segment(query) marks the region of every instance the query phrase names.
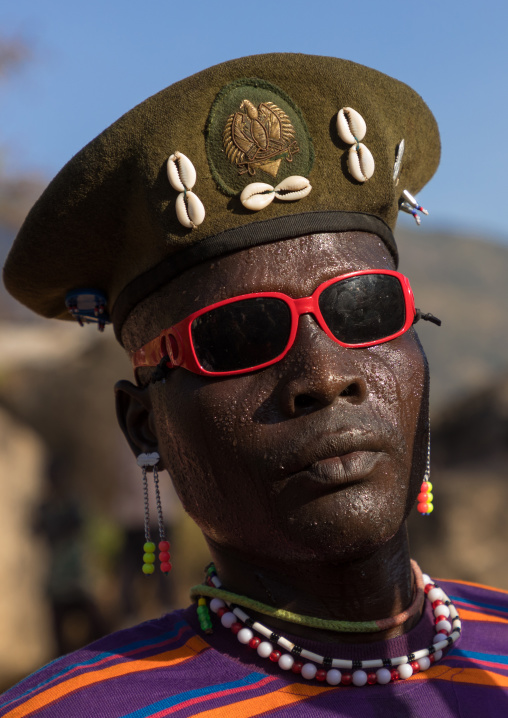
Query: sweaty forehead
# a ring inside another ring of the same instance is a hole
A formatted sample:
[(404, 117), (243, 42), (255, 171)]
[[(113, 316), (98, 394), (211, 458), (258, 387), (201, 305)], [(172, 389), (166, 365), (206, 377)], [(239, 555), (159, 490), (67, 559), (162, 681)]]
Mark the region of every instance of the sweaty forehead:
[(376, 235), (360, 232), (347, 232), (313, 235), (285, 240), (257, 246), (201, 264), (184, 273), (144, 300), (131, 313), (122, 330), (122, 341), (127, 351), (133, 351), (159, 334), (161, 330), (172, 325), (198, 309), (226, 298), (246, 293), (262, 291), (281, 291), (294, 297), (307, 296), (322, 282), (332, 277), (361, 269), (374, 268), (394, 269), (393, 260), (386, 246)]

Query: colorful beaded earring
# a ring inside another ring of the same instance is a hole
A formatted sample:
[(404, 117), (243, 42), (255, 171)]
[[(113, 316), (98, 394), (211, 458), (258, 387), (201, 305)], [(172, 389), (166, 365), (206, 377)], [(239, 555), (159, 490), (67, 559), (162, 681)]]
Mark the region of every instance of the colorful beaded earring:
[(428, 444), (427, 451), (426, 468), (417, 501), (417, 509), (419, 513), (425, 516), (430, 514), (434, 510), (433, 501), (433, 496), (432, 492), (433, 486), (429, 480), (430, 478), (430, 429), (429, 427)]
[(144, 527), (145, 539), (142, 571), (147, 575), (154, 573), (155, 567), (155, 553), (156, 547), (151, 538), (150, 524), (147, 470), (152, 469), (154, 482), (158, 520), (159, 540), (158, 548), (159, 552), (160, 570), (166, 574), (171, 570), (170, 555), (169, 551), (170, 545), (166, 539), (165, 532), (160, 495), (158, 470), (157, 465), (160, 459), (160, 455), (156, 452), (150, 453), (142, 453), (138, 455), (137, 460), (138, 466), (142, 467), (142, 474), (144, 501)]

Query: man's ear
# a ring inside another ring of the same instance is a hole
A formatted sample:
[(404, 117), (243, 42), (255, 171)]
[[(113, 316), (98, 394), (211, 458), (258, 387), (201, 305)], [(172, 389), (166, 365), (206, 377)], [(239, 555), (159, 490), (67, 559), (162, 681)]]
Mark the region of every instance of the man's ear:
[[(136, 457), (141, 453), (150, 453), (158, 450), (158, 441), (155, 429), (154, 415), (149, 391), (149, 387), (138, 387), (129, 381), (121, 380), (115, 384), (116, 413), (119, 425), (124, 434), (131, 449)], [(159, 461), (159, 470), (164, 468), (162, 461)]]

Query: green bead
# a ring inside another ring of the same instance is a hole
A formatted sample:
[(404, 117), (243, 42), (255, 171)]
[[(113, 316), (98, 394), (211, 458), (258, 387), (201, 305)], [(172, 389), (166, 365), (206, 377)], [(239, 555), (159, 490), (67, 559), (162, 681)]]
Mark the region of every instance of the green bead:
[(155, 569), (154, 565), (152, 564), (145, 563), (144, 565), (143, 563), (142, 569), (143, 573), (149, 575), (149, 574), (153, 574)]
[(150, 541), (151, 542), (145, 542), (143, 549), (145, 553), (154, 553), (156, 548), (155, 544), (154, 543)]
[(145, 553), (143, 556), (143, 560), (145, 564), (153, 564), (155, 561), (155, 554), (153, 553)]

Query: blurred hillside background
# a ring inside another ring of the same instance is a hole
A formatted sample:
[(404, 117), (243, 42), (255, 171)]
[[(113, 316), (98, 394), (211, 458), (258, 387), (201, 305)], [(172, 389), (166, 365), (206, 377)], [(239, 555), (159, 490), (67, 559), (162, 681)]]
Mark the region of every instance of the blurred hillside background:
[[(428, 2), (417, 19), (399, 2), (374, 11), (367, 5), (358, 32), (367, 32), (367, 39), (351, 33), (351, 16), (325, 1), (312, 16), (302, 2), (282, 10), (260, 2), (259, 10), (270, 11), (270, 24), (260, 29), (245, 9), (237, 13), (237, 27), (198, 2), (190, 24), (184, 6), (165, 11), (156, 2), (150, 13), (127, 12), (117, 1), (111, 3), (117, 15), (92, 0), (86, 12), (56, 1), (43, 10), (27, 0), (16, 3), (16, 13), (0, 7), (0, 260), (1, 264), (28, 209), (60, 166), (78, 149), (124, 111), (162, 87), (205, 66), (245, 53), (280, 50), (335, 54), (374, 66), (417, 87), (436, 114), (442, 130), (444, 150), (441, 171), (419, 200), (432, 211), (418, 230), (409, 217), (401, 217), (397, 234), (402, 272), (410, 277), (418, 306), (444, 320), (441, 328), (421, 322), (417, 327), (431, 365), (432, 465), (436, 509), (430, 518), (411, 517), (412, 552), (427, 573), (508, 588), (507, 464), (508, 460), (508, 234), (505, 225), (507, 147), (497, 142), (505, 112), (506, 42), (495, 43), (507, 8), (493, 5), (476, 17), (466, 3)], [(139, 470), (116, 426), (112, 387), (118, 378), (131, 378), (131, 369), (110, 328), (100, 335), (95, 328), (37, 318), (17, 303), (0, 287), (0, 690), (50, 659), (107, 632), (187, 603), (189, 586), (199, 581), (208, 558), (201, 535), (182, 513), (163, 473), (164, 505), (173, 537), (173, 571), (167, 581), (141, 576), (142, 500)], [(248, 43), (248, 29), (258, 38)], [(489, 42), (497, 51), (495, 64)]]

